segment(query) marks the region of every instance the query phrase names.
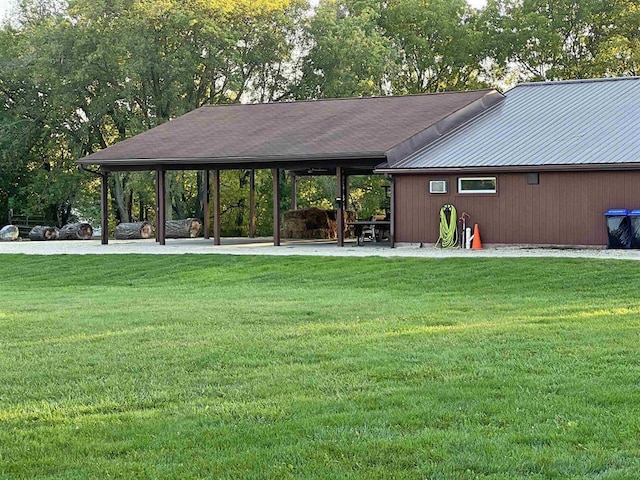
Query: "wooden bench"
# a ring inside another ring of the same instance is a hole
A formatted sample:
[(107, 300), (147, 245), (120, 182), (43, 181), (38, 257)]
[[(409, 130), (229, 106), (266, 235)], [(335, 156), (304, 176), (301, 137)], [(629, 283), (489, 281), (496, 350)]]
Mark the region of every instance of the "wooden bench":
[(47, 225), (47, 220), (41, 215), (35, 215), (19, 214), (17, 215), (11, 215), (9, 218), (9, 223), (18, 227), (20, 237), (24, 238), (28, 238), (28, 235), (32, 228), (38, 225)]

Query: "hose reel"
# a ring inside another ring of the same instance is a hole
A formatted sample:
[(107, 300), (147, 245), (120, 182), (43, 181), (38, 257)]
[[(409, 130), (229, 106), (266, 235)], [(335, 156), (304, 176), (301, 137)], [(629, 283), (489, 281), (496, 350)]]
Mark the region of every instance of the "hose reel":
[(438, 248), (454, 248), (458, 246), (457, 214), (456, 209), (452, 204), (445, 204), (440, 210), (440, 216), (439, 237), (435, 245)]

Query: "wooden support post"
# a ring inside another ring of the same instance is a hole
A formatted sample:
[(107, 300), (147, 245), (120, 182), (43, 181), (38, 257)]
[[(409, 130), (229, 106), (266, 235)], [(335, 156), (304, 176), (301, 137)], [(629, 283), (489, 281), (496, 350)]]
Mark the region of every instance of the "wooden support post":
[(337, 245), (343, 248), (344, 244), (344, 197), (343, 172), (341, 167), (336, 167), (337, 186), (336, 203), (336, 210), (337, 232)]
[(272, 169), (273, 181), (273, 228), (274, 246), (280, 246), (280, 169), (276, 168)]
[(160, 229), (159, 224), (159, 217), (160, 213), (159, 204), (160, 193), (159, 186), (160, 182), (159, 177), (159, 170), (156, 170), (155, 175), (155, 222), (156, 226), (155, 231), (155, 241), (158, 242), (159, 240), (159, 231)]
[(291, 175), (291, 210), (297, 210), (297, 178), (295, 173), (291, 171), (290, 177)]
[(251, 169), (250, 172), (250, 181), (249, 204), (250, 208), (249, 217), (249, 234), (250, 238), (254, 238), (256, 235), (256, 213), (255, 190), (255, 170)]
[(109, 213), (108, 202), (108, 171), (103, 171), (101, 177), (101, 245), (107, 245), (108, 243), (109, 230), (108, 229), (108, 217)]
[(213, 229), (214, 239), (214, 245), (221, 245), (221, 222), (220, 215), (221, 217), (220, 208), (220, 170), (213, 170), (214, 182), (214, 225)]
[(158, 242), (162, 245), (166, 244), (165, 226), (166, 216), (166, 171), (162, 168), (157, 169), (158, 198), (157, 199), (158, 211), (157, 226), (156, 226), (158, 233)]
[(391, 249), (395, 247), (395, 177), (391, 176), (390, 181), (390, 239), (389, 237)]
[(204, 171), (203, 186), (203, 220), (204, 238), (209, 240), (210, 234), (209, 235), (210, 230), (210, 172), (208, 169)]

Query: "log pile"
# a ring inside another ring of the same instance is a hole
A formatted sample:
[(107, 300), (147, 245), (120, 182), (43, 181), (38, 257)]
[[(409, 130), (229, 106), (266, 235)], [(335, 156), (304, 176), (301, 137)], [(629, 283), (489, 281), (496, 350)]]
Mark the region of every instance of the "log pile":
[(0, 231), (0, 241), (16, 241), (19, 237), (19, 228), (14, 225), (5, 225)]
[(57, 228), (48, 226), (34, 226), (29, 233), (30, 240), (35, 241), (40, 241), (57, 240), (59, 236), (59, 231)]
[(129, 223), (121, 223), (116, 226), (114, 234), (115, 234), (115, 239), (119, 240), (142, 239), (147, 239), (152, 237), (154, 230), (153, 225), (148, 222), (131, 222)]
[(171, 220), (165, 221), (165, 234), (166, 238), (196, 238), (200, 232), (202, 227), (202, 223), (199, 219), (193, 218), (186, 218), (188, 219)]
[[(336, 210), (324, 210), (316, 208), (309, 208), (289, 211), (284, 214), (282, 223), (281, 234), (282, 238), (301, 239), (333, 239), (337, 238), (337, 231)], [(345, 234), (347, 231), (346, 222), (355, 220), (355, 213), (351, 211), (346, 211), (344, 216), (345, 220)]]
[(93, 230), (92, 226), (88, 223), (82, 222), (76, 223), (68, 224), (61, 228), (59, 232), (58, 240), (88, 240), (92, 238), (93, 234)]

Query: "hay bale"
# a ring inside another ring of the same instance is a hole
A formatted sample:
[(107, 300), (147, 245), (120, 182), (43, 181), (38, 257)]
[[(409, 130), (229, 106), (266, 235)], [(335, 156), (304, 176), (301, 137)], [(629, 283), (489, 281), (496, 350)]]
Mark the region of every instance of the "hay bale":
[[(281, 238), (304, 239), (333, 239), (337, 238), (337, 231), (336, 210), (325, 210), (317, 208), (309, 208), (289, 211), (284, 214), (281, 229)], [(349, 231), (346, 222), (355, 221), (355, 212), (347, 211), (344, 216), (345, 218), (345, 234)]]
[(309, 239), (323, 238), (331, 238), (331, 229), (327, 211), (316, 208), (302, 209), (289, 211), (284, 214), (282, 223), (281, 236), (284, 238)]

